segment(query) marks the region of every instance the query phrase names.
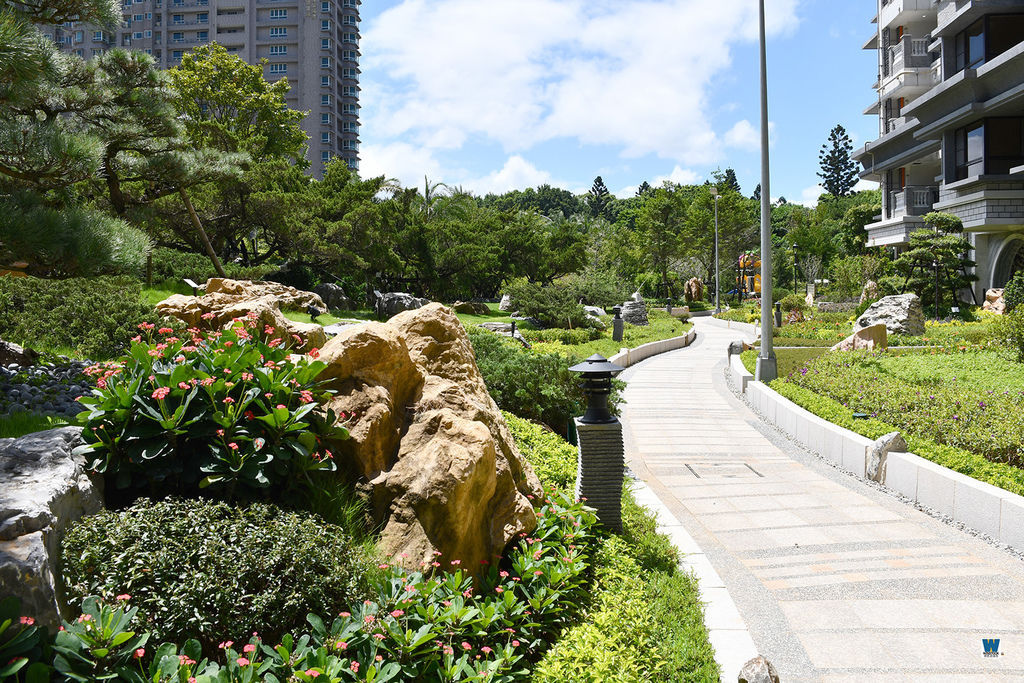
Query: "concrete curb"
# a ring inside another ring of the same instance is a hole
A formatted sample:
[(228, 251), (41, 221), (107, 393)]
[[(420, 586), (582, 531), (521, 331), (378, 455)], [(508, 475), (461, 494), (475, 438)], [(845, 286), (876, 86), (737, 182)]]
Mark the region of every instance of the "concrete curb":
[(715, 660), (721, 667), (721, 681), (735, 681), (744, 663), (760, 655), (746, 626), (724, 583), (703, 551), (651, 488), (638, 478), (630, 482), (634, 497), (640, 505), (649, 509), (657, 519), (658, 531), (667, 535), (680, 553), (680, 566), (684, 571), (691, 572), (697, 577), (701, 600), (705, 605), (705, 623), (708, 629), (710, 641), (715, 651)]
[[(1024, 549), (1024, 497), (954, 471), (911, 453), (889, 453), (880, 483), (923, 505), (938, 511), (1005, 544)], [(822, 419), (785, 398), (763, 383), (754, 381), (742, 366), (738, 356), (732, 356), (729, 370), (735, 382), (764, 420), (773, 424), (803, 446), (864, 479), (870, 450), (874, 442), (866, 437)]]
[(622, 367), (626, 368), (650, 357), (662, 353), (687, 347), (693, 342), (696, 336), (696, 329), (691, 329), (687, 334), (678, 337), (652, 342), (630, 349), (624, 349), (607, 360)]
[(733, 329), (741, 331), (750, 336), (756, 338), (760, 336), (760, 327), (754, 324), (737, 322), (710, 317), (703, 321), (703, 324), (707, 324), (716, 327), (728, 329)]

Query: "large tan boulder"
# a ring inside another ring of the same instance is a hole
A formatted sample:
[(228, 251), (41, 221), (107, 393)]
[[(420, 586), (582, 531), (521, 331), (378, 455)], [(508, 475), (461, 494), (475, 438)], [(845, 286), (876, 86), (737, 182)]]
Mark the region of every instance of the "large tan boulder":
[[(287, 301), (303, 300), (299, 297), (283, 299), (271, 294), (251, 297), (247, 294), (273, 290), (237, 288), (230, 284), (248, 282), (214, 279), (209, 280), (207, 287), (214, 286), (214, 291), (200, 296), (174, 295), (158, 303), (155, 308), (159, 314), (179, 319), (189, 327), (210, 330), (223, 329), (234, 324), (235, 320), (247, 317), (251, 311), (255, 313), (259, 329), (264, 330), (268, 325), (274, 329), (273, 335), (284, 340), (286, 347), (304, 351), (322, 347), (326, 342), (327, 337), (321, 325), (291, 321), (282, 314), (280, 308), (282, 300)], [(276, 283), (266, 283), (279, 287)], [(320, 298), (307, 292), (312, 297)]]
[(1000, 288), (995, 288), (986, 290), (985, 301), (983, 305), (983, 310), (990, 311), (1001, 315), (1005, 313), (1004, 289)]
[(205, 290), (207, 294), (220, 293), (242, 299), (258, 299), (266, 297), (270, 297), (278, 301), (279, 308), (303, 311), (310, 306), (314, 306), (324, 311), (328, 310), (324, 300), (316, 293), (301, 290), (274, 282), (262, 281), (237, 280), (222, 278), (211, 278), (207, 281)]
[(698, 278), (694, 277), (685, 283), (684, 290), (684, 297), (687, 302), (699, 301), (703, 301), (704, 291), (703, 283)]
[(337, 393), (330, 406), (337, 412), (356, 415), (349, 421), (350, 439), (340, 444), (336, 460), (371, 482), (373, 513), (383, 527), (380, 548), (397, 562), (411, 567), (433, 561), (437, 551), (445, 568), (455, 559), (471, 574), (503, 552), (509, 541), (536, 528), (536, 517), (528, 496), (541, 496), (539, 480), (518, 451), (498, 407), (488, 393), (464, 328), (451, 310), (435, 302), (420, 309), (399, 314), (386, 323), (369, 323), (346, 329), (326, 344), (319, 356), (328, 366), (320, 377)]
[(842, 351), (887, 349), (887, 329), (885, 324), (878, 324), (858, 330), (848, 337), (831, 348), (832, 351)]

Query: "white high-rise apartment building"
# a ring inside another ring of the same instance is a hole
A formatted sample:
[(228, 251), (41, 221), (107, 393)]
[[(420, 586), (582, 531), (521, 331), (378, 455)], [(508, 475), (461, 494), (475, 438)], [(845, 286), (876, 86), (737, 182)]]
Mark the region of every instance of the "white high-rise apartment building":
[(113, 33), (73, 21), (53, 28), (50, 37), (64, 50), (88, 59), (116, 46), (143, 51), (153, 56), (162, 69), (178, 65), (185, 51), (215, 41), (250, 64), (267, 59), (263, 76), (272, 82), (287, 76), (291, 89), (286, 100), (291, 108), (310, 112), (301, 123), (309, 138), (309, 157), (312, 171), (320, 177), (326, 161), (339, 156), (353, 169), (358, 169), (359, 133), (359, 40), (359, 0), (149, 0), (123, 0), (123, 24)]
[(868, 245), (900, 248), (909, 243), (909, 233), (922, 227), (922, 215), (935, 210), (960, 216), (974, 249), (979, 280), (975, 294), (983, 299), (984, 289), (1003, 286), (1015, 272), (1024, 271), (1024, 0), (877, 0), (877, 30), (864, 47), (878, 52), (878, 79), (874, 85), (878, 98), (864, 113), (879, 116), (879, 137), (854, 154), (864, 169), (862, 177), (882, 183), (882, 212), (879, 220), (867, 226)]

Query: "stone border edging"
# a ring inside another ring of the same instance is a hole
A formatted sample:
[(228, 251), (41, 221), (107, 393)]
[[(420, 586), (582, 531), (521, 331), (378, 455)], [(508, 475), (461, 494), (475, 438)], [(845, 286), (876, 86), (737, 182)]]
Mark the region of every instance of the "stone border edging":
[(697, 577), (697, 585), (701, 600), (705, 605), (705, 623), (716, 661), (721, 668), (721, 681), (735, 681), (744, 664), (760, 654), (743, 619), (722, 580), (705, 554), (679, 521), (651, 488), (640, 479), (627, 479), (638, 504), (649, 509), (657, 521), (657, 531), (668, 536), (680, 554), (679, 566)]
[(760, 326), (749, 323), (743, 323), (710, 317), (704, 322), (713, 326), (722, 328), (739, 330), (752, 337), (760, 338)]
[[(879, 482), (916, 502), (940, 512), (991, 537), (1016, 548), (1024, 548), (1024, 497), (977, 480), (911, 453), (889, 453)], [(730, 375), (764, 420), (774, 425), (796, 441), (824, 458), (865, 479), (869, 454), (875, 441), (823, 419), (782, 396), (765, 384), (754, 380), (737, 355), (730, 357)]]
[(662, 353), (687, 347), (693, 342), (696, 336), (696, 330), (692, 329), (687, 333), (678, 337), (652, 342), (630, 349), (624, 349), (607, 360), (624, 368), (628, 367), (648, 358)]

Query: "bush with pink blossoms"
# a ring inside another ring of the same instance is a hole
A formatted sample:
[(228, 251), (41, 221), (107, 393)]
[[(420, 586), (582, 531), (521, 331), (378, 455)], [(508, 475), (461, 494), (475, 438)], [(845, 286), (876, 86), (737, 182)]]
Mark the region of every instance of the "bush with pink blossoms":
[(128, 502), (139, 495), (162, 496), (174, 493), (193, 495), (203, 488), (230, 500), (273, 496), (281, 500), (312, 484), (312, 472), (335, 470), (331, 445), (349, 434), (332, 413), (320, 407), (332, 394), (316, 381), (325, 364), (310, 357), (289, 355), (284, 340), (272, 336), (273, 329), (259, 330), (256, 321), (246, 317), (225, 331), (202, 332), (194, 327), (179, 336), (173, 330), (143, 323), (127, 354), (115, 362), (95, 365), (87, 371), (97, 383), (90, 396), (82, 397), (85, 445), (79, 449), (88, 459), (90, 468), (105, 475), (109, 489), (117, 489)]

